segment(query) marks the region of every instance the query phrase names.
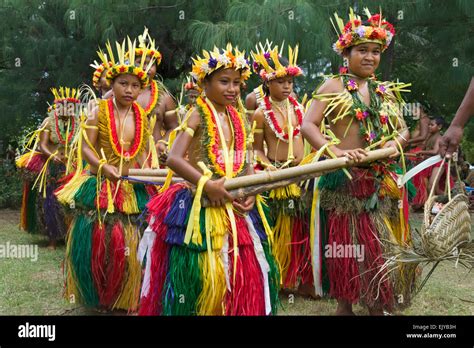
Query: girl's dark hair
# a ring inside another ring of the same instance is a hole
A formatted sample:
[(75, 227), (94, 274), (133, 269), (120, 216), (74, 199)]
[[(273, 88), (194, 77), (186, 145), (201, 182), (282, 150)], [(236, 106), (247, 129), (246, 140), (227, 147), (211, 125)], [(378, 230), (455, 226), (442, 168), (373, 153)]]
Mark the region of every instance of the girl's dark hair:
[(444, 129), (447, 125), (447, 123), (443, 117), (438, 116), (433, 119), (437, 125), (441, 127), (441, 129)]

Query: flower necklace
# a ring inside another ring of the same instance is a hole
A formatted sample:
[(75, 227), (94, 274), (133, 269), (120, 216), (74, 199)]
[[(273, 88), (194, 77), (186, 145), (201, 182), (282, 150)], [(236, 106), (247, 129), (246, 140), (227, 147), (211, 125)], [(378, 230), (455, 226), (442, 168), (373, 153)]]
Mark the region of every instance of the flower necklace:
[(200, 96), (195, 102), (204, 122), (204, 129), (203, 134), (206, 147), (206, 157), (208, 162), (214, 169), (215, 173), (221, 176), (226, 176), (226, 163), (233, 177), (237, 176), (243, 169), (245, 164), (246, 142), (246, 131), (242, 117), (235, 108), (227, 105), (226, 110), (230, 125), (234, 126), (233, 137), (234, 135), (233, 144), (227, 154), (221, 155), (221, 151), (227, 149), (227, 145), (222, 142), (226, 142), (222, 137), (217, 113), (211, 101)]
[(156, 106), (158, 100), (159, 94), (159, 90), (157, 82), (154, 80), (152, 80), (150, 86), (151, 90), (150, 91), (150, 99), (148, 104), (144, 110), (144, 112), (147, 116), (153, 111)]
[[(141, 147), (143, 140), (144, 135), (143, 124), (143, 118), (145, 117), (145, 113), (139, 107), (136, 102), (132, 103), (131, 107), (135, 116), (135, 134), (133, 143), (131, 147), (127, 150), (123, 149), (122, 146), (121, 139), (118, 138), (115, 119), (114, 104), (114, 100), (110, 99), (107, 100), (106, 115), (109, 122), (109, 138), (112, 145), (113, 152), (119, 157), (123, 157), (124, 159), (128, 161), (134, 158), (138, 153)], [(123, 129), (121, 129), (122, 133), (123, 135)]]
[(384, 105), (384, 97), (387, 91), (384, 85), (375, 81), (372, 79), (367, 79), (370, 100), (370, 104), (368, 105), (363, 102), (360, 97), (359, 86), (354, 79), (350, 79), (348, 75), (342, 75), (343, 82), (346, 89), (352, 96), (352, 113), (359, 123), (360, 129), (360, 134), (368, 144), (371, 144), (377, 142), (390, 135), (388, 111)]
[[(264, 111), (264, 116), (267, 122), (274, 133), (278, 139), (287, 143), (289, 142), (289, 134), (282, 129), (277, 120), (274, 112), (272, 108), (272, 104), (278, 108), (278, 104), (271, 100), (269, 96), (265, 96), (263, 99), (262, 107)], [(303, 117), (301, 106), (293, 97), (289, 96), (287, 102), (286, 100), (287, 110), (289, 111), (289, 107), (289, 103), (291, 103), (295, 112), (297, 119), (298, 124), (293, 130), (293, 138), (299, 135)], [(290, 113), (288, 112), (287, 115), (287, 122), (291, 122), (290, 117)], [(279, 111), (283, 114), (281, 110)]]
[[(75, 118), (73, 117), (68, 117), (68, 123), (69, 125), (71, 118), (72, 120), (71, 129), (66, 129), (62, 131), (61, 131), (59, 123), (59, 117), (55, 110), (54, 114), (55, 126), (55, 132), (57, 139), (60, 144), (65, 145), (66, 143), (65, 137), (66, 135), (67, 137), (67, 143), (70, 143), (72, 138), (74, 135), (76, 125)], [(63, 124), (63, 129), (64, 127), (64, 121), (60, 120)], [(69, 132), (68, 136), (65, 134), (68, 130)], [(63, 134), (65, 135), (64, 137)]]

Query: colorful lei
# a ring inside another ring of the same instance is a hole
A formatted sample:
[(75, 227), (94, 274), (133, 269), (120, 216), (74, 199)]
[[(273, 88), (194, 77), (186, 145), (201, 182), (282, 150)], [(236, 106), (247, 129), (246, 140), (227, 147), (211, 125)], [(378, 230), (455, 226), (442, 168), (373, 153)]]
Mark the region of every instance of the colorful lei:
[[(262, 107), (264, 111), (264, 116), (267, 122), (272, 130), (275, 134), (278, 139), (287, 143), (289, 142), (289, 134), (284, 132), (279, 124), (273, 111), (271, 102), (269, 96), (265, 96), (263, 99), (263, 103)], [(299, 135), (301, 126), (303, 119), (302, 106), (298, 102), (298, 101), (291, 96), (287, 98), (292, 105), (294, 110), (297, 117), (298, 125), (294, 128), (293, 133), (293, 138)]]
[[(63, 134), (60, 129), (59, 122), (59, 118), (56, 112), (54, 112), (55, 130), (54, 128), (57, 139), (60, 144), (64, 145), (66, 144), (66, 140), (64, 139)], [(70, 128), (69, 130), (69, 134), (67, 140), (67, 142), (69, 145), (74, 135), (76, 126), (76, 122), (75, 117), (69, 117), (68, 119), (72, 120), (71, 130)]]
[[(199, 97), (196, 102), (198, 110), (204, 122), (204, 136), (206, 136), (207, 150), (207, 155), (208, 163), (214, 168), (214, 172), (221, 176), (221, 177), (226, 176), (225, 169), (225, 164), (224, 157), (219, 153), (222, 149), (221, 142), (226, 140), (224, 139), (220, 139), (218, 132), (216, 121), (216, 116), (213, 112), (206, 99)], [(243, 169), (245, 165), (247, 145), (246, 140), (247, 137), (244, 122), (242, 117), (235, 108), (229, 105), (225, 108), (229, 114), (231, 122), (234, 128), (233, 170), (232, 177), (237, 176)]]
[(159, 98), (159, 90), (157, 82), (154, 80), (152, 80), (150, 85), (151, 89), (150, 94), (150, 100), (148, 104), (144, 110), (145, 114), (148, 115), (153, 111), (156, 106), (157, 102)]
[(132, 106), (133, 112), (135, 116), (135, 134), (134, 138), (133, 143), (129, 150), (124, 150), (121, 145), (118, 136), (116, 126), (114, 108), (113, 100), (109, 99), (107, 102), (107, 106), (105, 109), (106, 115), (109, 125), (109, 136), (110, 142), (112, 146), (113, 151), (118, 157), (122, 157), (128, 161), (134, 158), (139, 152), (141, 148), (142, 143), (144, 140), (144, 131), (143, 126), (145, 114), (136, 102), (133, 102)]

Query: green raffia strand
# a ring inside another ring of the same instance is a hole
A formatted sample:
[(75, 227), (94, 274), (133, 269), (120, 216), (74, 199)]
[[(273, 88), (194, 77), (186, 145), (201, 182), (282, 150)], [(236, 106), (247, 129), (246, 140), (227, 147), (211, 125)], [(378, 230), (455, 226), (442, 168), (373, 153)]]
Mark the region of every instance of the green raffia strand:
[(91, 267), (92, 242), (93, 224), (86, 215), (79, 214), (76, 218), (73, 229), (71, 231), (72, 244), (70, 254), (73, 271), (73, 275), (75, 279), (83, 301), (86, 306), (96, 307), (99, 302), (93, 279)]
[[(321, 239), (321, 243), (322, 247), (320, 251), (322, 260), (321, 270), (322, 274), (322, 286), (323, 294), (329, 294), (330, 290), (330, 286), (329, 277), (327, 272), (326, 259), (324, 251), (325, 250), (324, 246), (327, 244), (328, 238), (327, 223), (327, 219), (326, 212), (322, 209), (320, 209), (320, 221)], [(317, 231), (314, 232), (317, 233)]]
[(38, 193), (36, 189), (31, 189), (32, 185), (31, 183), (28, 196), (26, 204), (27, 231), (28, 232), (33, 234), (39, 232), (38, 229), (38, 217), (37, 213), (39, 209), (36, 205), (37, 200), (38, 196)]
[(281, 303), (279, 297), (279, 282), (280, 276), (279, 272), (278, 267), (272, 254), (267, 240), (263, 240), (265, 241), (261, 241), (267, 262), (268, 262), (270, 269), (268, 276), (269, 276), (269, 283), (270, 297), (272, 310), (272, 314), (275, 315), (277, 314), (278, 307)]
[(80, 186), (79, 190), (75, 193), (74, 199), (76, 207), (79, 207), (91, 210), (96, 208), (96, 200), (97, 180), (95, 176), (91, 176)]
[(136, 197), (138, 208), (141, 212), (142, 211), (144, 210), (149, 199), (148, 194), (147, 192), (144, 184), (133, 184), (134, 190)]
[[(193, 243), (192, 240), (190, 242), (186, 247), (196, 251), (207, 251), (206, 233), (205, 224), (205, 208), (201, 208), (200, 215), (200, 228), (199, 228), (201, 235), (202, 245), (198, 245)], [(189, 211), (187, 218), (188, 222), (189, 220), (190, 212)]]
[(324, 175), (320, 177), (318, 184), (318, 188), (321, 190), (323, 189), (327, 189), (332, 191), (337, 189), (338, 188), (343, 186), (347, 181), (348, 180), (345, 174), (342, 170), (338, 170)]
[(184, 246), (178, 246), (176, 245), (171, 248), (169, 259), (169, 267), (167, 292), (164, 301), (164, 306), (163, 310), (165, 315), (197, 315), (197, 301), (202, 289), (202, 283), (201, 272), (199, 266), (199, 252), (190, 249)]

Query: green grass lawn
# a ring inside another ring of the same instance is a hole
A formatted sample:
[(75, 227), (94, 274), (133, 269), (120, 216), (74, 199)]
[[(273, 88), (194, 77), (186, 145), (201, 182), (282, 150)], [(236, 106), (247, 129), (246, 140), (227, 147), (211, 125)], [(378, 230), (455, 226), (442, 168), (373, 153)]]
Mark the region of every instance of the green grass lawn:
[[(15, 245), (32, 244), (37, 244), (39, 253), (37, 262), (33, 262), (29, 259), (0, 259), (0, 315), (59, 315), (98, 314), (69, 303), (62, 298), (63, 285), (62, 262), (65, 248), (62, 244), (54, 251), (46, 248), (47, 242), (42, 236), (26, 234), (18, 229), (19, 211), (0, 210), (0, 244), (10, 243)], [(453, 263), (441, 263), (421, 292), (413, 301), (413, 306), (398, 314), (405, 315), (474, 315), (474, 272), (469, 272), (461, 267), (455, 268)], [(281, 295), (282, 308), (278, 314), (283, 315), (331, 315), (335, 310), (337, 303), (333, 300), (310, 300), (291, 296)], [(366, 309), (357, 305), (353, 310), (357, 315), (367, 315)], [(415, 215), (412, 224), (419, 227), (421, 215)]]

